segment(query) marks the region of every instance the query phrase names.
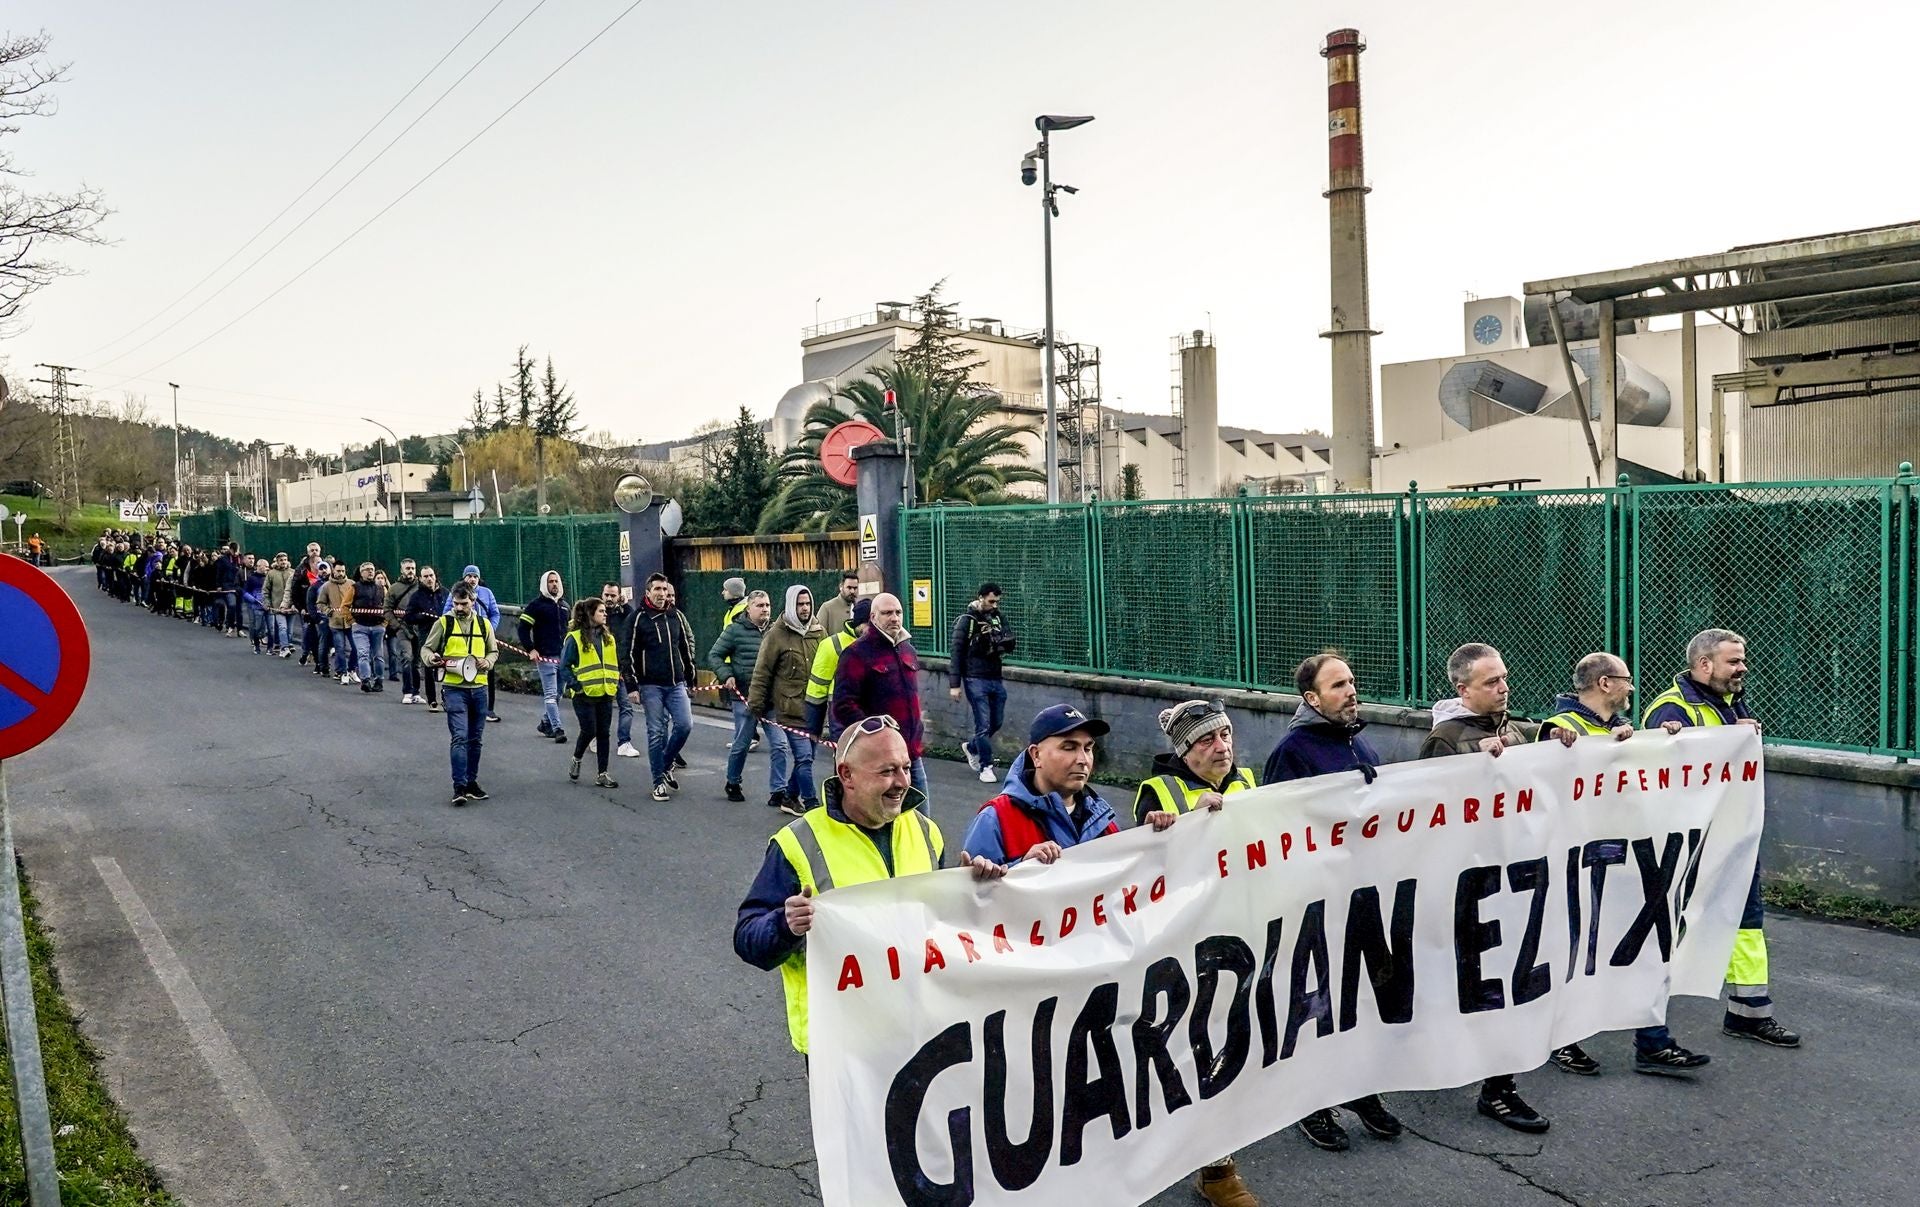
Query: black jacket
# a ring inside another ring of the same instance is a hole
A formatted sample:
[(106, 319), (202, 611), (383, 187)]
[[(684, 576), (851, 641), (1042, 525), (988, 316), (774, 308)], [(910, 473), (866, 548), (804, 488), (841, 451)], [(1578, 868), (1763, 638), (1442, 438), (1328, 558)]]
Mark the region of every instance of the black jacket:
[(1003, 658), (1015, 649), (1016, 639), (1010, 624), (998, 607), (981, 610), (976, 599), (956, 617), (950, 640), (949, 687), (960, 687), (964, 679), (999, 680), (1003, 678)]
[(643, 603), (635, 615), (630, 646), (628, 669), (629, 681), (637, 685), (671, 686), (675, 684), (692, 684), (696, 665), (694, 639), (690, 624), (677, 608), (659, 611)]
[(368, 626), (384, 626), (385, 590), (376, 582), (368, 582), (355, 579), (353, 583), (354, 624)]
[(545, 658), (557, 658), (561, 656), (570, 616), (570, 607), (565, 599), (555, 599), (543, 593), (523, 606), (517, 625), (519, 633), (534, 651)]
[(631, 672), (633, 629), (636, 611), (630, 603), (622, 602), (607, 609), (607, 623), (615, 638), (617, 663), (621, 670), (623, 686), (632, 688)]

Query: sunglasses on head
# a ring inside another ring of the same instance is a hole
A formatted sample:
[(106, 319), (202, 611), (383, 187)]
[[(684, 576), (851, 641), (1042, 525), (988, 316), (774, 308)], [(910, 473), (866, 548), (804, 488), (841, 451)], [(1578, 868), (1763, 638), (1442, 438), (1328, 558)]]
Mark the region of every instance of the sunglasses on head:
[(844, 762), (858, 738), (865, 735), (876, 734), (887, 728), (899, 732), (901, 728), (895, 719), (887, 715), (876, 715), (862, 718), (846, 728), (842, 734), (839, 745), (839, 755)]

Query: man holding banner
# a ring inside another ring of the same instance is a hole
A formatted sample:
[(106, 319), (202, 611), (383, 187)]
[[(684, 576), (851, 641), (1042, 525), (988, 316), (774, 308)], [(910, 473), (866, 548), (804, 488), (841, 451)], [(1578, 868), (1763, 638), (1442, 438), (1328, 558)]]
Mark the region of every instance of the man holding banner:
[[(911, 760), (897, 723), (886, 715), (859, 719), (845, 729), (838, 748), (837, 774), (822, 785), (825, 807), (809, 810), (772, 836), (761, 869), (737, 913), (733, 947), (742, 960), (764, 970), (781, 970), (791, 1043), (803, 1055), (809, 1051), (807, 937), (814, 920), (814, 897), (840, 887), (914, 875), (949, 866), (942, 832), (924, 810), (926, 796), (911, 784)], [(1004, 876), (1005, 867), (961, 854), (979, 880)], [(841, 990), (848, 988), (846, 965), (839, 972)]]
[[(1623, 742), (1635, 732), (1625, 711), (1634, 685), (1626, 662), (1611, 653), (1597, 652), (1584, 657), (1574, 668), (1574, 692), (1561, 694), (1554, 702), (1555, 714), (1542, 722), (1535, 738), (1540, 741), (1557, 740), (1570, 749), (1581, 736), (1609, 736)], [(1635, 1072), (1653, 1075), (1684, 1076), (1710, 1063), (1708, 1055), (1694, 1053), (1676, 1044), (1665, 1026), (1638, 1029), (1635, 1036)], [(1549, 1059), (1562, 1070), (1579, 1075), (1597, 1075), (1601, 1066), (1577, 1043), (1556, 1050)], [(1678, 733), (1682, 725), (1669, 719), (1660, 726), (1668, 734)]]
[[(1422, 759), (1483, 752), (1497, 759), (1505, 748), (1524, 745), (1525, 739), (1508, 715), (1509, 684), (1507, 667), (1497, 649), (1481, 643), (1468, 643), (1454, 650), (1447, 663), (1447, 675), (1459, 696), (1436, 702), (1432, 710), (1433, 726), (1418, 755)], [(1520, 1095), (1513, 1074), (1490, 1077), (1482, 1082), (1477, 1104), (1479, 1113), (1518, 1131), (1541, 1134), (1549, 1129), (1550, 1121), (1536, 1112)]]
[[(1745, 701), (1746, 645), (1744, 637), (1729, 630), (1708, 628), (1692, 637), (1685, 651), (1689, 670), (1675, 676), (1673, 686), (1653, 700), (1644, 719), (1648, 727), (1678, 722), (1683, 727), (1746, 726), (1758, 734), (1762, 728)], [(1800, 1037), (1777, 1022), (1768, 984), (1769, 974), (1759, 867), (1756, 863), (1727, 976), (1729, 987), (1723, 1033), (1786, 1049), (1799, 1047)], [(1655, 1038), (1666, 1036), (1665, 1027), (1659, 1027)]]

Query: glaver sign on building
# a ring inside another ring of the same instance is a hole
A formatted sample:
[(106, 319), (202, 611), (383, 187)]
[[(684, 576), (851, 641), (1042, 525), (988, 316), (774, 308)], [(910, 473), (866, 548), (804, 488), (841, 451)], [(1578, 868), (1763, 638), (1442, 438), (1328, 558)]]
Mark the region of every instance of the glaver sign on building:
[(315, 520), (377, 520), (398, 513), (401, 491), (411, 496), (423, 493), (439, 467), (433, 464), (391, 462), (383, 466), (372, 466), (340, 474), (277, 483), (277, 519), (284, 521)]

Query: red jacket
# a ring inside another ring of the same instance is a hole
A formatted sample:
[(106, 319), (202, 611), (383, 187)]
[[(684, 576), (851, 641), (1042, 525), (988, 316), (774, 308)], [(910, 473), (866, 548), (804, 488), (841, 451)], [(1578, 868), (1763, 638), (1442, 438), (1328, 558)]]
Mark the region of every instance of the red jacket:
[(909, 640), (903, 640), (897, 645), (876, 627), (869, 627), (869, 631), (844, 650), (837, 667), (831, 701), (831, 714), (837, 729), (842, 729), (865, 716), (890, 715), (899, 725), (911, 758), (922, 757), (924, 741), (917, 654)]

